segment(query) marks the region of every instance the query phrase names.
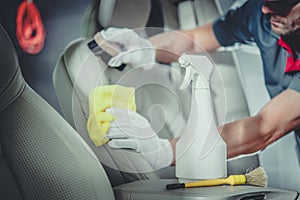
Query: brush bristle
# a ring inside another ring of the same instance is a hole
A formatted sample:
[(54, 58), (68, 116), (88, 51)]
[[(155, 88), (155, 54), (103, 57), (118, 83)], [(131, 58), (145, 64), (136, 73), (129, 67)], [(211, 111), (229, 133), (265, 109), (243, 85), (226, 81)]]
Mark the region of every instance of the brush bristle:
[(266, 173), (264, 169), (262, 167), (258, 167), (252, 171), (246, 174), (245, 173), (247, 184), (257, 186), (263, 187), (267, 187), (267, 182), (268, 178)]

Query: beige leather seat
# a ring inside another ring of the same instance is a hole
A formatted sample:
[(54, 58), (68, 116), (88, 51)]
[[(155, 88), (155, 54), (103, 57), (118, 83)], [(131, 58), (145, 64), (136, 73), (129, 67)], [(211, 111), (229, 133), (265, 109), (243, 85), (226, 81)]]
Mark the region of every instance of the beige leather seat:
[[(125, 75), (139, 73), (138, 77), (142, 73), (144, 77), (159, 77), (164, 82), (159, 85), (173, 85), (172, 87), (180, 88), (170, 83), (170, 79), (164, 77), (170, 77), (170, 73), (169, 66), (157, 72), (151, 70), (147, 73), (153, 73), (157, 75), (150, 76), (140, 69), (133, 71), (128, 67), (121, 71), (110, 68), (98, 57), (94, 56), (87, 46), (87, 43), (92, 39), (89, 37), (81, 37), (69, 44), (62, 53), (55, 67), (53, 78), (54, 87), (63, 112), (66, 119), (80, 134), (93, 150), (103, 165), (113, 186), (132, 181), (146, 179), (158, 179), (162, 177), (157, 172), (153, 172), (152, 168), (142, 155), (137, 153), (120, 151), (110, 148), (106, 145), (97, 148), (90, 139), (86, 128), (86, 124), (88, 116), (88, 94), (90, 90), (100, 85), (120, 83), (120, 78)], [(174, 95), (173, 89), (166, 87), (157, 87), (162, 91), (157, 93), (155, 89), (156, 85), (150, 86), (144, 84), (137, 88), (137, 111), (144, 115), (155, 124), (157, 131), (164, 137), (172, 137), (172, 134), (178, 132), (183, 129), (185, 122), (184, 118), (178, 118), (178, 113), (184, 109), (189, 108), (187, 103), (185, 108), (171, 106), (175, 100), (175, 105), (182, 105)], [(149, 16), (151, 4), (148, 0), (138, 1), (128, 0), (130, 10), (135, 5), (135, 10), (143, 10), (143, 12), (139, 12), (139, 19), (136, 23), (136, 27), (142, 27), (146, 25)], [(118, 22), (123, 26), (127, 28), (127, 24), (134, 27), (131, 20), (126, 20), (122, 23), (115, 19), (121, 19), (119, 14), (116, 10), (106, 24), (113, 25)], [(151, 118), (153, 110), (160, 114), (162, 117)], [(123, 15), (127, 15), (130, 11), (126, 12), (123, 10), (129, 7), (121, 7)], [(132, 86), (133, 82), (121, 83), (126, 86)], [(165, 113), (158, 104), (162, 105), (169, 112)], [(124, 4), (124, 0), (118, 0), (116, 4)], [(172, 168), (169, 175), (173, 177), (174, 169)], [(167, 97), (159, 94), (165, 93), (167, 89)], [(173, 78), (178, 79), (175, 71)], [(166, 122), (165, 114), (169, 115)], [(170, 127), (171, 121), (176, 122)], [(111, 1), (101, 1), (106, 3)], [(166, 175), (166, 171), (161, 173)], [(172, 99), (172, 103), (169, 99)]]
[[(96, 147), (89, 138), (86, 128), (86, 124), (88, 117), (88, 94), (90, 90), (100, 85), (115, 84), (117, 83), (122, 85), (136, 87), (136, 93), (137, 112), (147, 117), (160, 136), (166, 138), (170, 138), (180, 134), (184, 128), (189, 107), (190, 91), (179, 92), (179, 84), (181, 76), (169, 67), (164, 67), (160, 69), (145, 71), (141, 69), (134, 69), (127, 67), (122, 71), (112, 68), (107, 68), (107, 66), (100, 58), (93, 55), (87, 47), (88, 39), (81, 38), (70, 44), (65, 50), (56, 65), (53, 76), (54, 86), (62, 109), (66, 118), (76, 129), (91, 147), (102, 162), (106, 169), (110, 168), (107, 172), (113, 184), (114, 185), (136, 180), (145, 179), (156, 179), (160, 177), (155, 173), (151, 173), (152, 169), (142, 156), (138, 154), (131, 157), (123, 152), (117, 153), (106, 145), (100, 147)], [(186, 99), (185, 103), (181, 102)], [(120, 159), (123, 160), (120, 164)]]
[(97, 158), (83, 140), (79, 137), (77, 132), (44, 100), (27, 85), (22, 76), (16, 52), (9, 38), (4, 29), (0, 26), (0, 108), (0, 199), (38, 199), (36, 200), (47, 199), (51, 200), (58, 199), (81, 199), (99, 199), (112, 200), (114, 197), (110, 183), (104, 171)]

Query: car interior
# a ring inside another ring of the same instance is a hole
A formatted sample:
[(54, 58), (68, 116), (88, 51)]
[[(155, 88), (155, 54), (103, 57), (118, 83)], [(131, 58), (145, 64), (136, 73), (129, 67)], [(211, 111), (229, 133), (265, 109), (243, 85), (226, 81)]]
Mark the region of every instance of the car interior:
[[(90, 0), (83, 9), (82, 24), (78, 29), (79, 36), (71, 40), (56, 59), (51, 74), (55, 97), (57, 98), (59, 108), (54, 107), (31, 87), (24, 77), (15, 45), (13, 39), (1, 25), (0, 32), (0, 65), (0, 119), (0, 195), (1, 199), (125, 199), (132, 200), (149, 199), (299, 199), (300, 179), (295, 178), (300, 172), (300, 165), (294, 133), (289, 134), (263, 150), (249, 155), (243, 155), (227, 160), (227, 175), (244, 173), (261, 165), (266, 170), (268, 177), (268, 187), (264, 188), (248, 185), (232, 186), (228, 185), (188, 189), (166, 190), (165, 185), (176, 182), (175, 165), (155, 170), (140, 153), (129, 150), (114, 149), (106, 145), (96, 147), (89, 137), (86, 127), (89, 114), (88, 95), (93, 88), (103, 85), (119, 84), (135, 88), (137, 112), (147, 118), (160, 137), (168, 139), (178, 136), (182, 133), (187, 123), (192, 95), (190, 88), (180, 90), (184, 72), (176, 62), (170, 64), (158, 63), (159, 66), (147, 71), (138, 68), (133, 70), (128, 66), (121, 70), (108, 67), (107, 63), (90, 51), (88, 44), (96, 33), (109, 27), (129, 28), (134, 29), (147, 38), (155, 34), (172, 30), (190, 29), (213, 21), (230, 10), (240, 6), (248, 0)], [(214, 76), (217, 81), (211, 84), (216, 122), (220, 124), (255, 115), (270, 98), (265, 88), (259, 51), (254, 43), (226, 48), (222, 48), (208, 54), (215, 64)]]
[(96, 198), (113, 199), (112, 189), (105, 173), (98, 160), (87, 145), (82, 140), (71, 126), (43, 99), (30, 88), (23, 79), (18, 60), (15, 50), (5, 30), (1, 27), (1, 94), (1, 183), (1, 198), (8, 199), (83, 199)]

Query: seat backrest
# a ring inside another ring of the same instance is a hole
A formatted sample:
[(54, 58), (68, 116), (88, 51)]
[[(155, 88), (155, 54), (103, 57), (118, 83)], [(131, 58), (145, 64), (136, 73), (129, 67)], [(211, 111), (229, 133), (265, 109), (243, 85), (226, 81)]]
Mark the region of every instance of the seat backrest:
[[(160, 69), (146, 71), (142, 69), (135, 69), (127, 67), (122, 71), (112, 68), (108, 68), (101, 58), (96, 56), (88, 49), (87, 44), (91, 39), (79, 38), (68, 45), (60, 57), (55, 67), (53, 78), (54, 87), (60, 104), (65, 117), (74, 128), (79, 132), (81, 136), (91, 147), (102, 163), (111, 181), (112, 185), (117, 185), (135, 180), (148, 179), (156, 179), (160, 178), (144, 158), (141, 154), (119, 152), (104, 145), (100, 147), (96, 147), (89, 137), (86, 127), (87, 120), (89, 115), (88, 104), (88, 93), (94, 88), (101, 85), (115, 84), (119, 84), (136, 88), (136, 96), (137, 112), (143, 115), (151, 121), (151, 124), (161, 137), (168, 138), (172, 137), (177, 134), (182, 133), (187, 115), (185, 117), (183, 113), (188, 113), (189, 103), (190, 94), (188, 90), (179, 92), (179, 82), (181, 75), (169, 67), (164, 67)], [(187, 102), (179, 102), (182, 100)]]
[(114, 199), (112, 189), (108, 179), (102, 167), (97, 158), (83, 140), (79, 137), (77, 132), (43, 99), (30, 88), (25, 82), (22, 76), (15, 50), (9, 38), (4, 29), (0, 26), (0, 94), (0, 144), (1, 148), (0, 159), (0, 199), (47, 199), (51, 200), (56, 199), (101, 199), (110, 200)]
[[(141, 154), (123, 154), (124, 151), (116, 153), (117, 152), (106, 145), (100, 147), (96, 147), (89, 138), (86, 128), (86, 124), (88, 116), (88, 92), (95, 87), (106, 84), (116, 84), (121, 76), (127, 73), (128, 68), (122, 72), (115, 69), (107, 69), (107, 65), (100, 59), (94, 56), (87, 47), (87, 43), (94, 34), (104, 28), (109, 26), (120, 27), (137, 28), (149, 26), (157, 26), (162, 27), (161, 7), (158, 0), (112, 0), (92, 0), (89, 4), (85, 12), (83, 21), (82, 38), (75, 40), (68, 45), (62, 53), (56, 65), (53, 75), (53, 81), (58, 100), (60, 104), (65, 117), (70, 124), (79, 132), (81, 136), (91, 147), (103, 165), (108, 175), (113, 186), (136, 180), (147, 179), (156, 179), (160, 178)], [(137, 99), (144, 99), (144, 101), (137, 102), (138, 111), (145, 110), (140, 114), (146, 114), (150, 120), (148, 109), (156, 102), (154, 97), (149, 95), (152, 89), (148, 88), (137, 93)], [(161, 127), (165, 121), (158, 117), (154, 121), (162, 136), (167, 137), (171, 137), (171, 132), (177, 132), (183, 129), (183, 123), (173, 123), (172, 127), (166, 125), (161, 131)], [(170, 120), (184, 121), (181, 115), (177, 115), (178, 109), (171, 107), (168, 112)], [(171, 98), (165, 98), (164, 102), (167, 107), (170, 105), (167, 101)], [(167, 96), (158, 94), (156, 99)], [(168, 72), (164, 70), (165, 77), (169, 77)], [(189, 108), (187, 103), (185, 108), (178, 108), (183, 109)], [(162, 110), (156, 107), (156, 110)], [(161, 114), (167, 114), (162, 111)], [(148, 35), (153, 33), (147, 32)], [(173, 95), (169, 92), (169, 96)]]

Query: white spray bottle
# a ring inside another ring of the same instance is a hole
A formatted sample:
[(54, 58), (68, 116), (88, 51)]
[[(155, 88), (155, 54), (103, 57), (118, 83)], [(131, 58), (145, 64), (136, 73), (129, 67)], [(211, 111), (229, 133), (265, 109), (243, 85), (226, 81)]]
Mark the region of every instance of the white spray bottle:
[(185, 77), (180, 89), (187, 88), (192, 80), (192, 99), (189, 118), (184, 132), (176, 145), (176, 177), (179, 178), (179, 182), (185, 182), (196, 181), (206, 179), (223, 178), (227, 176), (227, 156), (226, 145), (219, 133), (215, 122), (210, 91), (210, 77), (213, 70), (213, 65), (207, 56), (191, 55), (184, 54), (179, 58), (179, 62), (182, 67), (186, 68)]

